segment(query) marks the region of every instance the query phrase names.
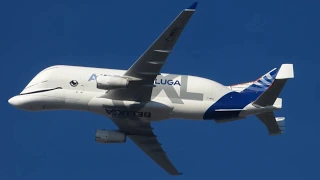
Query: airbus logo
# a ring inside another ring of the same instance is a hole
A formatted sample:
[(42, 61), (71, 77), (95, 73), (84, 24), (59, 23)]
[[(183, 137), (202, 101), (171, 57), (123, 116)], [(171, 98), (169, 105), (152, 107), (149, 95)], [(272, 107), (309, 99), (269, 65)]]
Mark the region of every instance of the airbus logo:
[(92, 74), (89, 78), (88, 81), (96, 80), (97, 76), (96, 74)]
[(69, 83), (72, 87), (76, 87), (78, 84), (79, 83), (75, 80), (71, 80), (73, 81), (69, 81), (71, 82)]

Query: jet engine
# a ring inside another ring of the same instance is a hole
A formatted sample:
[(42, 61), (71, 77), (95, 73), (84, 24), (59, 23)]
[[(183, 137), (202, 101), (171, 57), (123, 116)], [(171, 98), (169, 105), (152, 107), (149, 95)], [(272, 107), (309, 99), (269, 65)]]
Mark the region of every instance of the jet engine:
[(121, 77), (115, 76), (111, 76), (101, 75), (96, 78), (97, 86), (98, 89), (102, 89), (106, 90), (122, 88), (127, 88), (129, 83), (128, 79)]
[(109, 130), (100, 129), (96, 130), (95, 139), (96, 142), (103, 143), (125, 143), (126, 141), (126, 136), (125, 134), (118, 131), (113, 130)]

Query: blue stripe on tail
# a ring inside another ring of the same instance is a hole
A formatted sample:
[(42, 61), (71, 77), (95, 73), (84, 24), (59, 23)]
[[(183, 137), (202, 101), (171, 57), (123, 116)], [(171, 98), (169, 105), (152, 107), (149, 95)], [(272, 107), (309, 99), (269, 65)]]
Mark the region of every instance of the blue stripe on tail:
[(251, 103), (251, 99), (247, 94), (247, 93), (230, 92), (220, 98), (219, 100), (209, 107), (207, 111), (204, 114), (203, 119), (207, 120), (210, 119), (216, 119), (214, 120), (233, 118), (238, 117), (241, 111), (225, 111), (227, 112), (221, 111), (215, 111), (218, 109), (242, 109), (250, 103)]
[(269, 88), (276, 77), (277, 73), (278, 73), (278, 69), (274, 68), (276, 69), (271, 70), (271, 71), (264, 75), (248, 87), (241, 92), (247, 93), (245, 92), (261, 92), (260, 94)]
[(204, 114), (203, 119), (207, 120), (209, 119), (222, 120), (231, 118), (235, 118), (239, 117), (241, 110), (237, 111), (215, 111), (218, 109), (242, 109), (255, 100), (265, 91), (270, 87), (275, 79), (278, 72), (278, 69), (275, 68), (263, 76), (253, 83), (247, 88), (240, 92), (235, 92), (235, 91), (228, 93), (223, 96), (216, 102), (208, 108), (208, 109)]

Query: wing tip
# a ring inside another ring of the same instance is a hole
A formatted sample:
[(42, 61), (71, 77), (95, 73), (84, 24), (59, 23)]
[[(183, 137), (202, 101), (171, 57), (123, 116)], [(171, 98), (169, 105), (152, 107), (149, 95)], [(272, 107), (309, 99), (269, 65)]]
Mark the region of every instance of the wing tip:
[(276, 79), (287, 79), (294, 78), (294, 71), (293, 64), (282, 64), (280, 68), (276, 77)]
[(194, 2), (192, 5), (187, 8), (188, 9), (195, 10), (197, 6), (198, 2)]

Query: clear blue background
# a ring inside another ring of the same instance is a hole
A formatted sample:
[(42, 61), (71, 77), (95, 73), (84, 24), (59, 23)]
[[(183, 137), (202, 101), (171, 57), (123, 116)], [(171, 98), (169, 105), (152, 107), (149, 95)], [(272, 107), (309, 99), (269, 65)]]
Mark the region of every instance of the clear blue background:
[(286, 117), (287, 131), (285, 135), (270, 137), (262, 123), (255, 116), (240, 121), (224, 124), (216, 124), (212, 121), (192, 121), (172, 120), (153, 124), (155, 131), (172, 161), (184, 175), (179, 177), (170, 177), (129, 140), (126, 144), (103, 145), (94, 142), (94, 133), (97, 128), (117, 129), (115, 125), (105, 117), (85, 112), (69, 111), (52, 111), (35, 113), (18, 110), (7, 103), (9, 98), (21, 92), (28, 82), (41, 70), (49, 66), (59, 64), (127, 69), (141, 55), (166, 27), (182, 10), (194, 2), (189, 0), (151, 0), (131, 1), (83, 0), (29, 1), (0, 1), (0, 36), (1, 84), (0, 159), (0, 179), (52, 180), (61, 179), (176, 179), (300, 179), (320, 179), (319, 170), (320, 166), (319, 125), (319, 99), (317, 91), (319, 87), (319, 50), (320, 44), (319, 5), (318, 1), (280, 0), (261, 1), (251, 0), (226, 0), (222, 1), (200, 0), (197, 9), (169, 58), (162, 72), (196, 75), (212, 79), (227, 85), (254, 80), (275, 67), (279, 67), (283, 63), (294, 63), (295, 79), (288, 82), (281, 95), (284, 100), (283, 107), (276, 115)]

